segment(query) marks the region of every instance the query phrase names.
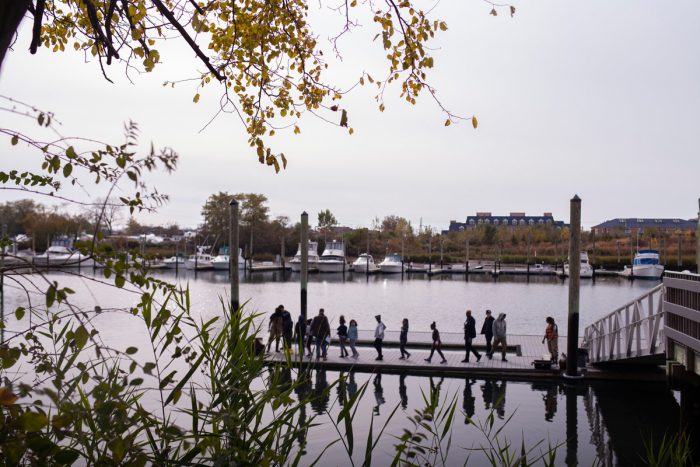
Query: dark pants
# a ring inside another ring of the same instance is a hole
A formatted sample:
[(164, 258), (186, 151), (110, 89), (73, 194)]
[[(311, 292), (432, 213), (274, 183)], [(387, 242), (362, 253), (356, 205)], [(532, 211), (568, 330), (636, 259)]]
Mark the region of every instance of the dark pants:
[(436, 350), (443, 360), (445, 360), (444, 354), (442, 353), (441, 348), (441, 343), (437, 342), (433, 342), (431, 349), (430, 356), (429, 354), (428, 360), (431, 360), (433, 355)]
[(376, 338), (374, 342), (374, 346), (377, 351), (378, 355), (378, 358), (383, 358), (382, 349), (382, 339)]
[(491, 335), (487, 335), (485, 336), (486, 342), (486, 353), (489, 354), (491, 353), (492, 349), (492, 340), (493, 336)]
[(292, 338), (293, 331), (289, 330), (284, 332), (283, 337), (284, 346), (288, 348), (291, 348)]
[(473, 338), (465, 337), (465, 341), (466, 359), (469, 360), (470, 354), (471, 353), (472, 353), (476, 356), (474, 357), (480, 358), (480, 354), (472, 347), (472, 344)]
[(409, 352), (406, 351), (406, 346), (407, 342), (405, 341), (400, 341), (400, 349), (401, 357), (406, 357), (410, 356)]

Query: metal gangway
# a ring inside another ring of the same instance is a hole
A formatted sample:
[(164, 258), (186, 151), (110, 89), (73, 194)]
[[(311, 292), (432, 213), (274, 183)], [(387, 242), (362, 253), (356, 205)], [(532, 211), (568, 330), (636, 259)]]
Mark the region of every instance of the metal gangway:
[(643, 295), (617, 309), (585, 328), (584, 335), (584, 343), (588, 348), (589, 363), (596, 364), (617, 362), (633, 364), (654, 363), (662, 363), (665, 355), (665, 340), (663, 334), (664, 297), (665, 293), (664, 285), (660, 284)]

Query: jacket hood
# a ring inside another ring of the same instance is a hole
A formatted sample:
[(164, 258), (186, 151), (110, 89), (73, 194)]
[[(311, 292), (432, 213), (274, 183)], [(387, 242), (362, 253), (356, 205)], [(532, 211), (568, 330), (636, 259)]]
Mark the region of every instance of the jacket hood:
[(505, 313), (500, 313), (497, 319), (500, 321), (503, 321), (504, 320), (506, 316)]

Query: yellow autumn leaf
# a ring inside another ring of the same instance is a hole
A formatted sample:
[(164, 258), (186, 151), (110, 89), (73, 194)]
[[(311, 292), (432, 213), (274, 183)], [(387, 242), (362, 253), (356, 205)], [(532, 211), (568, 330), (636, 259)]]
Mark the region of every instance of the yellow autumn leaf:
[(473, 128), (476, 129), (478, 125), (478, 121), (476, 117), (477, 116), (472, 116), (472, 118), (471, 120)]
[(451, 120), (448, 118), (445, 122), (444, 126), (446, 126), (446, 127), (451, 125)]
[(194, 96), (193, 101), (195, 103), (197, 103), (198, 102), (200, 98), (200, 94), (198, 93)]

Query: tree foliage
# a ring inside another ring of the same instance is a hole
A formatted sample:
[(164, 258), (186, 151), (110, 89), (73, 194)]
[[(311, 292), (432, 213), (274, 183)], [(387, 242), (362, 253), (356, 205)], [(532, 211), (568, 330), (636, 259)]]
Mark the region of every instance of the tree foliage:
[[(151, 71), (169, 57), (161, 56), (160, 48), (166, 41), (177, 37), (190, 48), (203, 68), (191, 77), (198, 84), (192, 102), (197, 103), (201, 97), (200, 88), (218, 84), (221, 88), (221, 111), (235, 113), (243, 123), (248, 135), (248, 143), (255, 151), (260, 162), (279, 170), (288, 163), (285, 155), (270, 148), (268, 142), (282, 127), (300, 133), (300, 118), (306, 113), (317, 115), (351, 132), (348, 109), (339, 106), (343, 96), (357, 84), (374, 86), (379, 110), (384, 110), (384, 92), (394, 82), (399, 84), (401, 98), (413, 105), (422, 92), (427, 91), (447, 116), (446, 126), (462, 118), (449, 111), (438, 101), (436, 91), (428, 82), (428, 72), (435, 65), (430, 45), (436, 34), (447, 29), (445, 22), (430, 15), (412, 0), (373, 2), (347, 1), (339, 6), (320, 2), (319, 8), (330, 7), (339, 14), (338, 34), (330, 43), (335, 54), (340, 55), (337, 40), (358, 25), (360, 17), (371, 17), (376, 42), (386, 53), (385, 69), (377, 71), (374, 76), (358, 69), (354, 84), (344, 88), (326, 79), (326, 71), (334, 62), (309, 21), (310, 0), (243, 0), (199, 2), (191, 0), (22, 0), (4, 3), (2, 13), (7, 19), (0, 31), (0, 65), (23, 16), (32, 21), (30, 52), (35, 53), (42, 47), (58, 53), (73, 50), (97, 61), (105, 77), (109, 81), (106, 66), (119, 62), (123, 64), (127, 73)], [(476, 128), (476, 117), (470, 117), (471, 124)], [(164, 84), (175, 86), (175, 80)]]

